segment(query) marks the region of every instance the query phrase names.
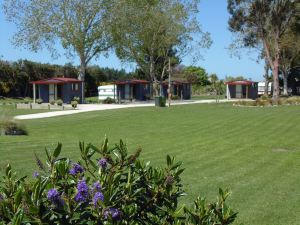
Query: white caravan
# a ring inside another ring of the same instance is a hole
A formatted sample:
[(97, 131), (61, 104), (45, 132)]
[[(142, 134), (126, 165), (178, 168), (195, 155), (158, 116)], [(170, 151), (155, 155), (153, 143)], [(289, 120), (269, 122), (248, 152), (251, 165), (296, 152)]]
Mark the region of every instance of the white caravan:
[(113, 99), (116, 99), (117, 98), (117, 94), (116, 87), (115, 85), (105, 85), (103, 86), (99, 86), (98, 89), (98, 97), (99, 95), (98, 99), (101, 100), (103, 100), (109, 97)]
[[(258, 83), (258, 96), (261, 96), (265, 94), (265, 83), (266, 82), (262, 81)], [(268, 95), (271, 95), (272, 93), (272, 87), (273, 83), (271, 82), (269, 82), (268, 87)]]

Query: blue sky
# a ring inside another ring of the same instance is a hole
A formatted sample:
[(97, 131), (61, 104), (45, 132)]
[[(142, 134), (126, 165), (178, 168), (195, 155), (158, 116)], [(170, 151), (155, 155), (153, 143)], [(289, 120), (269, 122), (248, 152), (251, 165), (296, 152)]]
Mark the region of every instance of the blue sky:
[[(241, 60), (235, 57), (231, 57), (228, 47), (233, 40), (232, 34), (228, 31), (227, 26), (228, 16), (227, 9), (227, 0), (202, 0), (200, 6), (200, 13), (198, 17), (204, 31), (210, 32), (213, 40), (213, 44), (209, 50), (202, 50), (203, 59), (195, 64), (206, 69), (208, 73), (216, 73), (221, 79), (228, 75), (233, 76), (237, 76), (242, 75), (253, 80), (262, 80), (263, 68), (263, 63), (258, 64), (255, 59), (257, 59), (257, 55), (253, 52), (252, 55), (242, 54)], [(26, 59), (45, 63), (64, 64), (70, 62), (78, 66), (78, 58), (65, 58), (63, 49), (59, 46), (58, 47), (62, 56), (57, 59), (52, 59), (50, 54), (45, 50), (40, 51), (37, 53), (30, 52), (22, 48), (17, 48), (12, 45), (10, 41), (14, 33), (15, 29), (14, 25), (9, 23), (6, 21), (2, 11), (0, 13), (0, 55), (1, 59), (13, 61), (13, 60)], [(96, 64), (102, 67), (109, 67), (118, 69), (123, 68), (129, 71), (134, 69), (135, 65), (122, 64), (112, 52), (108, 58), (102, 57), (102, 56), (97, 60), (92, 62), (92, 64)], [(193, 61), (188, 57), (183, 59), (183, 65), (190, 65)], [(0, 2), (2, 5), (2, 0)]]

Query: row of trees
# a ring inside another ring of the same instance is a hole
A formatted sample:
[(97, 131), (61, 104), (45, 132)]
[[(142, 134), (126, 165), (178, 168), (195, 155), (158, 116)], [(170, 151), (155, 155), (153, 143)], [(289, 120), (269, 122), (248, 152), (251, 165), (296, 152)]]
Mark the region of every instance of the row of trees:
[(168, 0), (162, 1), (150, 0), (52, 0), (5, 0), (3, 8), (8, 20), (16, 24), (17, 30), (12, 42), (17, 46), (24, 46), (35, 52), (46, 47), (54, 56), (58, 56), (57, 50), (53, 47), (60, 43), (69, 56), (77, 56), (80, 60), (80, 72), (79, 79), (85, 80), (88, 65), (92, 59), (96, 59), (101, 55), (108, 55), (112, 49), (122, 61), (136, 64), (141, 72), (147, 76), (152, 82), (156, 83), (167, 77), (168, 63), (177, 64), (186, 54), (193, 55), (194, 60), (199, 59), (199, 48), (207, 48), (212, 44), (209, 34), (202, 31), (197, 18), (199, 0)]
[[(32, 87), (29, 82), (32, 81), (58, 76), (70, 77), (77, 78), (78, 74), (78, 68), (70, 64), (65, 64), (64, 66), (38, 63), (26, 60), (20, 60), (16, 62), (12, 62), (0, 61), (0, 96), (21, 97), (27, 97), (31, 96), (32, 92)], [(86, 69), (86, 77), (85, 81), (86, 85), (86, 95), (89, 96), (95, 95), (97, 92), (97, 86), (102, 82), (109, 82), (113, 81), (118, 80), (128, 79), (128, 77), (132, 77), (136, 75), (134, 73), (128, 73), (124, 70), (119, 70), (107, 68), (101, 68), (98, 66), (88, 66)]]
[(300, 23), (300, 0), (228, 0), (228, 10), (230, 14), (229, 25), (230, 30), (237, 35), (237, 39), (235, 42), (235, 47), (251, 48), (258, 49), (261, 53), (261, 57), (265, 59), (266, 65), (266, 72), (265, 79), (269, 79), (268, 71), (271, 67), (273, 84), (273, 96), (274, 100), (278, 99), (280, 93), (279, 84), (279, 75), (281, 72), (284, 83), (284, 94), (287, 94), (287, 85), (288, 75), (291, 69), (296, 66), (300, 53), (300, 31), (299, 27)]

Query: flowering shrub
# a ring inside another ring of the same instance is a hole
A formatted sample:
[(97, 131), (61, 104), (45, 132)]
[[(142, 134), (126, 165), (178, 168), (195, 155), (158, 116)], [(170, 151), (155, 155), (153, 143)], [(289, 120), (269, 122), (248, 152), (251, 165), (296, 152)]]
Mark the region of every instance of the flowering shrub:
[(113, 147), (108, 147), (108, 141), (106, 138), (100, 148), (90, 144), (80, 143), (80, 155), (82, 159), (78, 162), (73, 162), (70, 158), (60, 157), (62, 145), (58, 144), (54, 151), (46, 150), (47, 166), (35, 155), (40, 172), (34, 172), (32, 181), (27, 181), (25, 177), (17, 178), (8, 164), (5, 175), (0, 181), (0, 224), (74, 224), (166, 224), (230, 224), (235, 220), (237, 213), (234, 212), (224, 203), (230, 192), (220, 190), (218, 199), (216, 203), (209, 204), (202, 198), (198, 198), (193, 209), (178, 205), (179, 198), (185, 194), (181, 182), (180, 176), (184, 170), (179, 162), (175, 163), (174, 158), (167, 156), (167, 164), (165, 168), (155, 168), (139, 160), (140, 149), (130, 156), (125, 145), (122, 141)]

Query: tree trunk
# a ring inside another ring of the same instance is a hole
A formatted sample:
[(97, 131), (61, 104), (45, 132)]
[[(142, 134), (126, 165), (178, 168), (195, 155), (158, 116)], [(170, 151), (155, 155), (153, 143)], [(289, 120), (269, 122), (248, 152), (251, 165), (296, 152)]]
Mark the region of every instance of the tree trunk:
[(280, 95), (279, 82), (279, 57), (276, 57), (276, 58), (273, 63), (274, 67), (272, 68), (273, 76), (273, 99), (275, 102), (275, 103), (277, 102)]
[(84, 80), (85, 82), (86, 67), (85, 58), (83, 57), (81, 57), (81, 62), (80, 66), (78, 79), (82, 81), (81, 97), (81, 103), (85, 102), (84, 101), (85, 95), (85, 85)]
[(265, 59), (265, 74), (264, 76), (265, 80), (264, 95), (268, 96), (269, 94), (269, 69), (270, 67), (268, 63), (267, 59)]
[(149, 71), (150, 79), (152, 80), (153, 84), (153, 88), (155, 95), (155, 96), (159, 96), (160, 92), (159, 82), (158, 81), (155, 75), (154, 70), (154, 63), (153, 56), (150, 56), (150, 63), (149, 61), (150, 65)]
[[(273, 101), (277, 104), (280, 93), (279, 84), (279, 73), (278, 75), (279, 70), (279, 66), (280, 50), (278, 44), (278, 42), (273, 44), (277, 45), (276, 46), (276, 51), (275, 56), (273, 61), (270, 52), (269, 46), (266, 40), (263, 41), (264, 46), (264, 50), (266, 55), (266, 57), (272, 70), (273, 76)], [(278, 39), (276, 35), (275, 39), (278, 40)]]

